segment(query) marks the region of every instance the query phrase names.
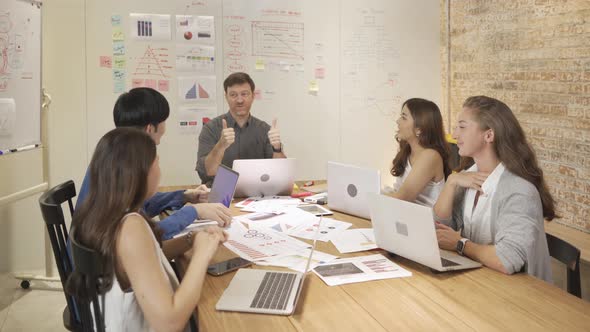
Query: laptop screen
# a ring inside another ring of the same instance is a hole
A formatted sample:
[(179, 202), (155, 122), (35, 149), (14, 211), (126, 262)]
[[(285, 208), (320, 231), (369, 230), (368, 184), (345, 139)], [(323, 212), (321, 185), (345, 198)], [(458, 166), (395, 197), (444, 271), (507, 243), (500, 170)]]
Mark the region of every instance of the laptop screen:
[(238, 179), (240, 174), (221, 164), (218, 169), (212, 185), (211, 191), (209, 194), (208, 199), (209, 203), (221, 203), (227, 207), (229, 207), (233, 197)]

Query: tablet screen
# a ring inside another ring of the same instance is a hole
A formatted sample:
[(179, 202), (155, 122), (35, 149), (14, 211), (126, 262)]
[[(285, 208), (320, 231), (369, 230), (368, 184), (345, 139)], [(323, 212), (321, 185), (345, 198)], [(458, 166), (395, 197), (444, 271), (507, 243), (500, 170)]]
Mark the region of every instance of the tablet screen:
[(221, 203), (227, 207), (229, 207), (233, 198), (233, 197), (238, 179), (239, 175), (240, 174), (221, 164), (218, 169), (212, 185), (211, 191), (208, 199), (209, 203)]

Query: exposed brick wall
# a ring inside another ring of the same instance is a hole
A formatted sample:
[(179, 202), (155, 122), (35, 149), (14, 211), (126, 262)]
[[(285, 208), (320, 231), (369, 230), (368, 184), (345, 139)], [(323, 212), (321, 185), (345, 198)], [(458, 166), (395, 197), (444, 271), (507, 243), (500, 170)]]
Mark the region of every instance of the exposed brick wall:
[[(552, 193), (557, 202), (557, 211), (563, 218), (555, 220), (590, 233), (590, 0), (451, 0), (451, 12), (450, 115), (446, 105), (446, 96), (443, 97), (445, 117), (452, 126), (464, 100), (469, 96), (483, 94), (503, 100), (516, 114), (536, 152)], [(443, 88), (446, 88), (446, 0), (441, 0), (441, 59), (443, 66)]]

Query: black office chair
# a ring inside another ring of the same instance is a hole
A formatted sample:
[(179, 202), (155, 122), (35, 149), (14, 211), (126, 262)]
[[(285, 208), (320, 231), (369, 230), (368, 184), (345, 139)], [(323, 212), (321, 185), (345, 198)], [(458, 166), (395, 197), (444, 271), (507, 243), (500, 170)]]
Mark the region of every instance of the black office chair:
[(546, 234), (546, 235), (550, 256), (565, 264), (567, 268), (567, 289), (568, 293), (581, 298), (580, 264), (580, 250), (567, 242), (550, 234)]
[[(76, 302), (78, 306), (81, 321), (84, 328), (83, 332), (94, 332), (96, 327), (97, 332), (105, 332), (104, 313), (104, 296), (101, 296), (102, 306), (102, 311), (99, 302), (99, 279), (103, 274), (103, 270), (99, 254), (95, 251), (77, 243), (73, 236), (71, 239), (72, 254), (76, 273), (80, 273), (85, 280), (84, 284), (86, 288), (83, 293), (87, 294), (89, 300), (85, 301), (79, 298)], [(91, 303), (94, 314), (93, 316), (90, 307)]]
[[(39, 198), (39, 202), (43, 218), (46, 224), (47, 229), (63, 288), (65, 289), (65, 284), (72, 270), (72, 266), (70, 258), (67, 251), (66, 244), (68, 240), (68, 234), (65, 222), (64, 214), (61, 205), (67, 201), (69, 206), (70, 216), (73, 216), (74, 209), (72, 198), (76, 196), (76, 189), (73, 181), (69, 180), (52, 188), (46, 192)], [(64, 292), (67, 305), (63, 313), (63, 319), (64, 327), (70, 331), (83, 331), (77, 316), (74, 299)]]

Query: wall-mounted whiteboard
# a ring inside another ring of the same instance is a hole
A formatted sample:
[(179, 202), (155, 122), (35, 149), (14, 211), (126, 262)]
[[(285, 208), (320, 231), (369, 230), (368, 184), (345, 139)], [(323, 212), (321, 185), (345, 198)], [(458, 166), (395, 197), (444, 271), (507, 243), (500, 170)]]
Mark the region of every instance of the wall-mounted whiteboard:
[[(287, 156), (298, 159), (297, 179), (325, 179), (328, 159), (381, 169), (385, 183), (391, 182), (389, 168), (397, 149), (394, 139), (397, 118), (403, 101), (412, 97), (428, 98), (437, 103), (441, 102), (440, 45), (440, 6), (437, 0), (369, 0), (358, 2), (339, 0), (267, 0), (247, 1), (243, 0), (125, 1), (87, 1), (88, 133), (88, 149), (90, 157), (99, 138), (113, 126), (112, 107), (120, 91), (142, 84), (157, 87), (168, 99), (172, 108), (165, 135), (159, 148), (163, 185), (198, 183), (195, 167), (199, 134), (203, 119), (227, 112), (222, 83), (227, 74), (236, 71), (248, 71), (257, 85), (251, 114), (269, 122), (276, 117)], [(212, 17), (212, 22), (202, 17)], [(169, 24), (162, 23), (168, 17)]]
[(0, 150), (14, 149), (28, 145), (40, 143), (41, 79), (41, 18), (39, 2), (34, 2), (23, 0), (3, 0), (0, 4)]

